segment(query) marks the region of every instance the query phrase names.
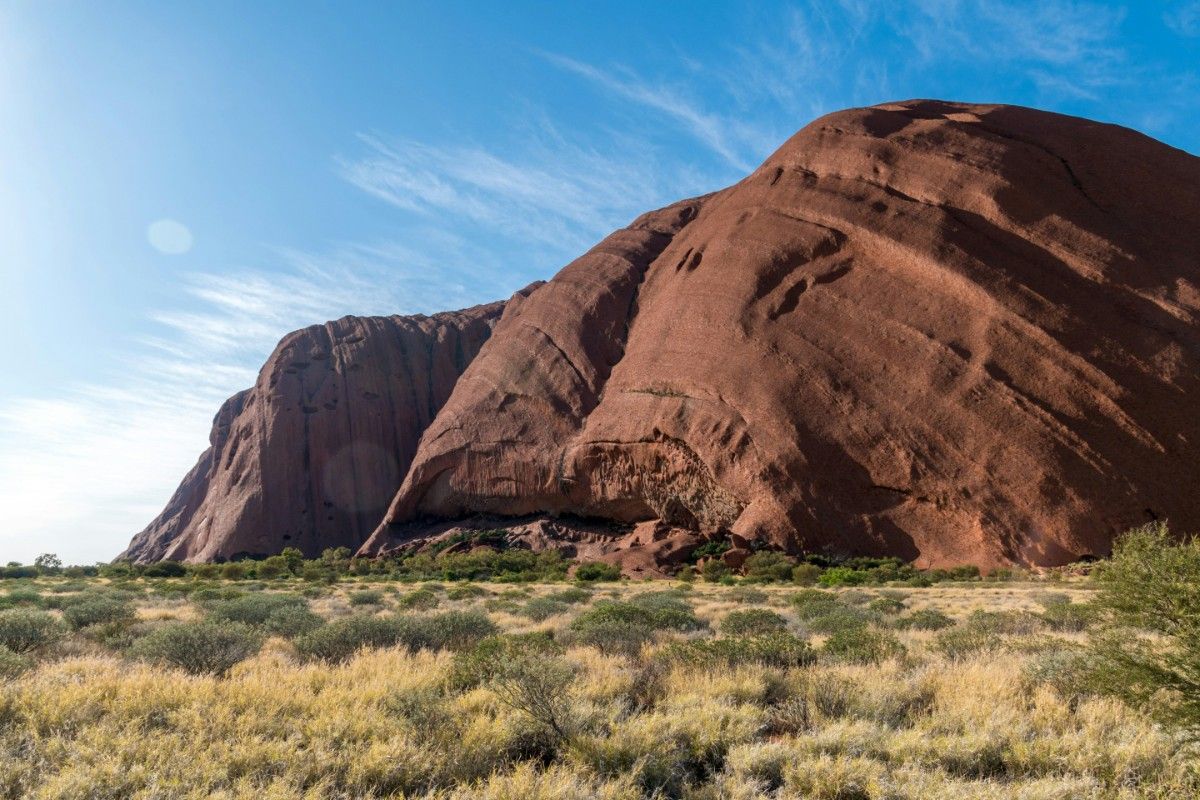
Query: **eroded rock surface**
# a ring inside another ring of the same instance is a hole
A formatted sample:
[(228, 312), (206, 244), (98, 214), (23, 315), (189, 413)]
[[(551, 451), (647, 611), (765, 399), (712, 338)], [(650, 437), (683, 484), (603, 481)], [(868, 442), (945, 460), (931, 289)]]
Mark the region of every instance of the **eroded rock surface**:
[(291, 545), (314, 557), (327, 547), (359, 547), (377, 524), (407, 470), (421, 433), (437, 414), (461, 374), (489, 336), (504, 304), (495, 303), (462, 311), (426, 316), (350, 317), (300, 330), (284, 338), (263, 368), (254, 387), (229, 399), (216, 416), (208, 447), (161, 514), (135, 537), (122, 557), (144, 562), (165, 559), (200, 561), (273, 554)]
[(831, 114), (801, 130), (747, 179), (721, 192), (646, 215), (610, 237), (527, 297), (515, 298), (425, 434), (385, 519), (361, 552), (388, 553), (418, 535), (422, 525), (481, 513), (513, 517), (566, 514), (664, 526), (709, 535), (727, 532), (784, 548), (902, 556), (923, 565), (1023, 563), (1053, 564), (1108, 550), (1114, 534), (1150, 518), (1169, 518), (1182, 531), (1200, 524), (1200, 160), (1127, 129), (1018, 107), (913, 101)]

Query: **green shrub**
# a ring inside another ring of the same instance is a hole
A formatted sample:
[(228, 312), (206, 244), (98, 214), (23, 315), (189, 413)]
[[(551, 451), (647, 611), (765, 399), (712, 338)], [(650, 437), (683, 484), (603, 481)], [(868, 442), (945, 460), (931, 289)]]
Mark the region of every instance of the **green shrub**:
[(847, 605), (858, 606), (866, 606), (871, 600), (875, 598), (874, 594), (857, 589), (849, 589), (844, 591), (839, 592), (837, 596), (840, 602)]
[(767, 602), (769, 598), (768, 594), (760, 589), (749, 586), (739, 586), (725, 592), (725, 596), (730, 600), (741, 603), (750, 604), (759, 604)]
[(30, 659), (23, 655), (14, 652), (5, 647), (0, 645), (0, 681), (10, 680), (19, 676), (32, 666)]
[(151, 578), (162, 578), (181, 577), (185, 576), (187, 571), (185, 566), (180, 562), (169, 560), (163, 560), (146, 566), (141, 569), (141, 576)]
[(48, 587), (48, 591), (53, 594), (60, 594), (84, 592), (90, 588), (90, 584), (86, 582), (77, 580), (72, 580), (54, 584)]
[(755, 608), (755, 609), (735, 610), (726, 615), (720, 625), (720, 631), (727, 636), (740, 637), (760, 636), (784, 631), (787, 627), (787, 622), (782, 616), (771, 610)]
[(350, 606), (382, 605), (384, 598), (384, 594), (381, 590), (375, 589), (363, 589), (365, 590), (352, 591), (347, 594), (347, 600)]
[(463, 584), (452, 587), (447, 593), (447, 599), (454, 601), (471, 599), (488, 596), (490, 593), (484, 588), (480, 586), (472, 584)]
[(859, 664), (878, 663), (887, 659), (904, 655), (905, 649), (896, 637), (889, 633), (862, 628), (839, 630), (831, 634), (822, 647), (822, 652), (833, 660)]
[(130, 622), (137, 616), (132, 603), (118, 597), (99, 595), (89, 597), (68, 605), (63, 611), (63, 618), (74, 631), (92, 625), (116, 625)]
[(588, 602), (592, 597), (592, 592), (587, 589), (576, 587), (571, 587), (547, 594), (546, 596), (549, 599), (573, 605)]
[(791, 575), (792, 582), (798, 585), (805, 586), (811, 586), (818, 583), (822, 570), (817, 565), (806, 563), (802, 563), (793, 567)]
[(484, 638), (497, 634), (500, 630), (485, 613), (473, 610), (452, 610), (436, 614), (419, 616), (412, 615), (400, 617), (404, 624), (399, 642), (412, 651), (423, 649), (440, 650), (459, 650), (470, 647)]
[(438, 555), (423, 553), (405, 557), (394, 563), (393, 574), (401, 580), (491, 581), (505, 582), (559, 581), (565, 578), (569, 565), (558, 551), (549, 550), (541, 552), (512, 548), (497, 551), (485, 548), (470, 552)]
[(878, 617), (861, 609), (847, 606), (837, 606), (822, 614), (811, 617), (805, 621), (804, 625), (810, 632), (825, 634), (859, 630), (867, 627), (878, 620)]
[(240, 589), (233, 587), (207, 587), (193, 591), (189, 596), (192, 602), (201, 605), (210, 604), (218, 601), (235, 599), (244, 595)]
[(659, 660), (669, 663), (682, 663), (699, 666), (734, 666), (751, 663), (778, 668), (800, 667), (809, 664), (815, 659), (815, 655), (807, 641), (787, 633), (777, 631), (763, 635), (731, 638), (701, 639), (669, 643), (658, 655)]
[(1087, 629), (1096, 618), (1096, 608), (1088, 604), (1081, 604), (1073, 603), (1069, 601), (1061, 603), (1046, 603), (1040, 617), (1043, 624), (1052, 630), (1063, 632), (1081, 632)]
[(61, 638), (66, 633), (64, 624), (51, 614), (43, 611), (26, 608), (14, 608), (0, 612), (0, 645), (18, 655), (31, 653), (47, 646)]
[(953, 581), (972, 581), (979, 580), (981, 576), (979, 568), (973, 565), (965, 565), (952, 568), (949, 571), (949, 579)]
[(718, 561), (720, 556), (731, 549), (731, 544), (726, 540), (712, 540), (704, 543), (691, 552), (690, 560), (697, 561), (702, 558), (716, 558)]
[[(634, 656), (654, 635), (654, 629), (650, 623), (648, 615), (644, 615), (640, 610), (629, 615), (615, 613), (605, 607), (598, 613), (584, 612), (570, 624), (568, 639), (573, 643), (592, 646), (604, 652), (616, 652)], [(604, 607), (614, 605), (606, 602), (600, 605)]]
[(791, 580), (795, 561), (791, 558), (780, 552), (765, 550), (753, 554), (747, 558), (743, 566), (743, 574), (748, 580), (760, 582), (786, 582)]
[(867, 571), (844, 566), (838, 566), (825, 570), (820, 576), (818, 581), (820, 585), (829, 587), (842, 586), (855, 586), (868, 584), (873, 582), (872, 577)]
[(835, 594), (831, 592), (815, 589), (804, 589), (791, 596), (790, 601), (794, 607), (797, 615), (803, 622), (829, 613), (837, 609), (844, 607)]
[(278, 608), (270, 613), (263, 625), (263, 629), (270, 634), (291, 639), (306, 634), (319, 628), (325, 624), (325, 620), (320, 616), (306, 607), (289, 605)]
[(224, 675), (235, 664), (257, 653), (262, 643), (262, 634), (251, 627), (239, 622), (218, 622), (207, 620), (195, 622), (175, 622), (160, 627), (133, 643), (129, 651), (134, 657), (178, 667), (190, 673)]
[(602, 601), (580, 614), (570, 625), (571, 638), (573, 642), (594, 646), (600, 649), (634, 654), (651, 638), (656, 630), (690, 631), (702, 628), (704, 624), (696, 618), (689, 605), (677, 594), (669, 592), (657, 592), (638, 595), (626, 602)]
[(981, 651), (1000, 649), (1003, 645), (1002, 636), (994, 631), (967, 623), (939, 633), (932, 644), (932, 648), (953, 660), (969, 657)]
[(397, 607), (406, 610), (427, 610), (437, 607), (440, 603), (440, 599), (435, 592), (426, 587), (415, 590), (401, 597), (397, 602)]
[(902, 601), (890, 597), (880, 596), (870, 601), (867, 606), (868, 610), (881, 614), (892, 615), (900, 614), (906, 607)]
[(621, 576), (620, 566), (603, 562), (586, 562), (579, 564), (574, 574), (575, 579), (586, 582), (615, 581), (619, 580)]
[(719, 582), (732, 577), (732, 570), (724, 561), (719, 558), (709, 558), (700, 569), (701, 576), (708, 582)]
[(343, 662), (362, 649), (391, 647), (399, 642), (405, 631), (407, 621), (395, 616), (378, 616), (366, 614), (359, 614), (330, 622), (296, 638), (294, 642), (297, 651), (306, 658), (331, 662)]
[(297, 651), (307, 658), (336, 662), (345, 661), (361, 649), (390, 647), (400, 645), (414, 651), (422, 649), (445, 649), (456, 650), (471, 646), (480, 640), (497, 632), (497, 628), (485, 614), (475, 611), (449, 611), (427, 616), (407, 615), (385, 616), (358, 615), (335, 621), (297, 638), (295, 644)]
[(568, 612), (572, 608), (569, 604), (547, 597), (529, 599), (520, 610), (521, 614), (537, 622), (543, 621), (549, 617)]
[(922, 609), (900, 618), (895, 621), (894, 626), (900, 629), (936, 631), (951, 627), (956, 624), (954, 620), (942, 612), (935, 609)]
[(698, 630), (707, 626), (696, 617), (690, 604), (681, 593), (673, 590), (652, 592), (635, 595), (628, 599), (627, 604), (650, 613), (649, 624), (656, 629), (664, 630), (687, 631)]
[(1154, 523), (1131, 531), (1116, 542), (1112, 559), (1096, 575), (1099, 591), (1095, 603), (1111, 624), (1092, 636), (1091, 649), (1095, 664), (1092, 682), (1098, 690), (1119, 696), (1138, 707), (1149, 707), (1166, 723), (1200, 739), (1200, 538), (1180, 541), (1172, 537), (1165, 523)]
[(969, 615), (966, 621), (967, 625), (978, 630), (1001, 636), (1006, 635), (1028, 635), (1038, 630), (1042, 626), (1042, 621), (1037, 615), (1023, 611), (1008, 611), (992, 612), (976, 610)]
[(484, 608), (491, 612), (500, 612), (516, 614), (520, 612), (523, 605), (515, 601), (497, 597), (492, 597), (484, 602)]
[(248, 570), (245, 562), (230, 562), (222, 565), (220, 571), (221, 577), (227, 580), (240, 580), (246, 577)]
[(16, 606), (41, 606), (44, 602), (40, 593), (33, 589), (25, 588), (15, 588), (0, 596), (0, 609)]
[(252, 626), (263, 626), (272, 614), (283, 608), (308, 608), (308, 601), (298, 595), (283, 593), (259, 592), (245, 595), (226, 600), (217, 600), (203, 604), (207, 617), (214, 622), (227, 622), (240, 623)]

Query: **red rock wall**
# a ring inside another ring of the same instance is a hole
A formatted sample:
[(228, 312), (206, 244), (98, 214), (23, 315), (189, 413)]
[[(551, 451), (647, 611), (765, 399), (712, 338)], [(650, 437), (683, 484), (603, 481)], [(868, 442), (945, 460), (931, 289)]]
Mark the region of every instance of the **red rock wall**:
[(1058, 563), (1107, 550), (1113, 534), (1156, 516), (1185, 530), (1200, 527), (1200, 208), (1200, 160), (1126, 129), (1028, 109), (916, 101), (837, 113), (808, 125), (739, 185), (647, 215), (609, 238), (526, 298), (513, 302), (425, 435), (388, 514), (362, 552), (385, 552), (413, 534), (421, 520), (472, 515), (580, 514), (632, 522), (659, 519), (679, 528), (730, 532), (785, 547), (902, 556), (924, 564)]
[(145, 562), (167, 558), (198, 561), (277, 553), (290, 545), (316, 556), (326, 547), (358, 547), (377, 524), (407, 469), (421, 434), (449, 396), (456, 381), (489, 336), (504, 304), (495, 303), (463, 311), (416, 317), (349, 317), (294, 332), (282, 340), (261, 372), (254, 387), (227, 400), (215, 420), (209, 446), (160, 515), (135, 537), (123, 557)]

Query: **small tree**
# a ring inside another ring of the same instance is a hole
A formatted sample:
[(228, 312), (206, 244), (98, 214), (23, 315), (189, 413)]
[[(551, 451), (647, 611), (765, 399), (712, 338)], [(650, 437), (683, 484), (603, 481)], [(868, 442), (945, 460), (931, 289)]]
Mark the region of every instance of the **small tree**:
[(1200, 539), (1181, 541), (1171, 536), (1165, 523), (1155, 522), (1133, 530), (1116, 542), (1113, 557), (1096, 575), (1100, 590), (1095, 603), (1109, 623), (1091, 637), (1095, 663), (1091, 676), (1097, 688), (1119, 696), (1136, 705), (1153, 707), (1165, 722), (1179, 726), (1192, 735), (1200, 738)]
[(294, 575), (299, 575), (304, 563), (304, 556), (301, 550), (295, 547), (286, 547), (281, 551), (279, 555), (284, 561), (289, 572)]
[(487, 685), (501, 703), (528, 715), (541, 724), (558, 740), (569, 739), (572, 733), (570, 687), (574, 677), (574, 670), (561, 656), (562, 648), (543, 633), (491, 636), (479, 642), (473, 650), (460, 654), (456, 658), (451, 681), (460, 686)]
[(63, 563), (57, 555), (52, 553), (43, 553), (35, 558), (34, 565), (41, 574), (56, 574), (62, 569)]
[(327, 548), (322, 552), (321, 559), (324, 562), (337, 574), (345, 574), (349, 568), (351, 553), (350, 549), (346, 547), (339, 547), (337, 548)]

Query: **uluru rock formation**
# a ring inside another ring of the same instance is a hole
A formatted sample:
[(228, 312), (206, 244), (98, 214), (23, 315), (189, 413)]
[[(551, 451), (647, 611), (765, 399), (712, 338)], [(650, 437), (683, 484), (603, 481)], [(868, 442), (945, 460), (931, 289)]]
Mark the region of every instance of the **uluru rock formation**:
[[(388, 553), (453, 524), (537, 523), (568, 539), (575, 519), (593, 541), (597, 519), (648, 529), (647, 542), (721, 536), (798, 551), (897, 555), (921, 564), (1054, 564), (1108, 551), (1114, 534), (1149, 519), (1168, 518), (1183, 531), (1200, 525), (1200, 159), (1124, 128), (1018, 107), (911, 101), (834, 113), (803, 128), (750, 176), (728, 189), (642, 216), (537, 288), (515, 297), (412, 451), (373, 440), (408, 469), (390, 507), (360, 553)], [(237, 498), (257, 496), (252, 474), (245, 490), (226, 492), (226, 529), (271, 524), (260, 499), (249, 513)], [(160, 555), (207, 558), (233, 554), (193, 525)], [(266, 407), (246, 435), (264, 437), (273, 425)], [(353, 540), (364, 528), (329, 534), (329, 544)], [(247, 443), (264, 457), (298, 457), (267, 451), (262, 437)], [(238, 420), (244, 402), (235, 398), (222, 416)], [(279, 472), (302, 483), (295, 465), (278, 465)], [(391, 380), (395, 370), (380, 364), (379, 381)], [(186, 480), (178, 504), (190, 502)]]
[(201, 561), (274, 554), (291, 545), (314, 557), (327, 547), (359, 547), (380, 519), (412, 459), (419, 438), (452, 391), (456, 381), (488, 337), (504, 305), (496, 303), (434, 316), (350, 317), (300, 330), (283, 338), (263, 368), (254, 387), (228, 399), (215, 418), (209, 445), (161, 514), (138, 534), (121, 557), (143, 562), (170, 559)]

